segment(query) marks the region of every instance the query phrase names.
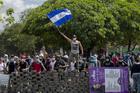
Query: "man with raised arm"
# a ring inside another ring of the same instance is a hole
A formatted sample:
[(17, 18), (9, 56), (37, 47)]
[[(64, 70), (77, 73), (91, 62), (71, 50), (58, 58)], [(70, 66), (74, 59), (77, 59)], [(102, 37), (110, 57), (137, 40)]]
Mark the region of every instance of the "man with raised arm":
[[(73, 39), (68, 38), (68, 37), (61, 32), (59, 30), (59, 32), (63, 37), (67, 39), (67, 40), (71, 45), (71, 52), (69, 58), (69, 65), (71, 61), (75, 61), (78, 63), (78, 67), (77, 65), (78, 68), (77, 68), (79, 71), (79, 55), (80, 51), (78, 50), (81, 50), (81, 55), (83, 55), (83, 47), (80, 41), (78, 41), (76, 35), (73, 35)], [(74, 60), (74, 59), (75, 59), (76, 60)]]

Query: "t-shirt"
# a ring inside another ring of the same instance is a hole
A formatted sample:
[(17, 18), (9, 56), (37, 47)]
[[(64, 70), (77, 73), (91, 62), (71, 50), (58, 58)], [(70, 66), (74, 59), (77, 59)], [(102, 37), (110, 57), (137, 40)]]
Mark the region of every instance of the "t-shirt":
[(66, 70), (65, 69), (65, 67), (61, 67), (61, 66), (65, 66), (65, 64), (64, 60), (60, 59), (61, 60), (56, 60), (54, 67), (55, 70), (62, 69)]
[(3, 71), (4, 69), (4, 63), (0, 63), (0, 71)]
[(65, 56), (63, 57), (68, 59), (69, 58), (68, 55), (63, 55)]
[(23, 63), (21, 63), (19, 64), (20, 68), (19, 70), (22, 71), (24, 69), (26, 69), (27, 65), (27, 63), (25, 62)]
[(76, 54), (80, 53), (79, 52), (79, 43), (80, 45), (79, 41), (76, 40), (75, 43), (73, 40), (71, 43), (71, 53)]
[(55, 60), (54, 62), (52, 62), (50, 63), (52, 71), (53, 69), (54, 71), (54, 66), (56, 62)]
[(8, 72), (9, 74), (15, 71), (15, 63), (16, 62), (12, 61), (7, 63), (8, 67)]
[(34, 71), (38, 73), (41, 72), (42, 65), (40, 63), (34, 62), (33, 61), (32, 66)]
[(113, 64), (117, 64), (118, 59), (115, 55), (115, 57), (112, 57), (112, 60)]
[(131, 69), (131, 75), (133, 75), (133, 73), (140, 73), (140, 63), (137, 63), (133, 65)]
[(90, 63), (97, 63), (97, 56), (95, 54), (93, 57), (92, 55), (89, 59)]
[(75, 63), (71, 62), (70, 67), (71, 71), (74, 71), (75, 69)]
[(6, 65), (5, 65), (6, 67), (8, 62), (9, 64), (9, 59), (7, 58), (8, 59), (4, 59), (4, 61)]
[(26, 62), (29, 64), (27, 65), (30, 65), (32, 61), (33, 60), (29, 58), (27, 60), (26, 58)]
[(103, 64), (103, 66), (108, 67), (113, 67), (114, 64), (113, 63), (109, 61), (105, 61)]

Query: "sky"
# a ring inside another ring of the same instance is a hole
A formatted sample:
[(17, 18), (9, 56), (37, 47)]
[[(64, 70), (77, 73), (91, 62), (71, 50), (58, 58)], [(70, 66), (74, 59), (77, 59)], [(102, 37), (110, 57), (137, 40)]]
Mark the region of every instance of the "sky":
[[(16, 21), (18, 21), (20, 17), (19, 17), (23, 11), (27, 10), (25, 9), (33, 8), (37, 7), (43, 4), (46, 0), (3, 0), (4, 4), (2, 7), (1, 9), (0, 7), (0, 14), (4, 17), (6, 17), (6, 13), (5, 15), (7, 9), (9, 8), (13, 8), (15, 13), (13, 14), (15, 18)], [(4, 24), (2, 23), (0, 23), (0, 30), (1, 32), (4, 28)]]

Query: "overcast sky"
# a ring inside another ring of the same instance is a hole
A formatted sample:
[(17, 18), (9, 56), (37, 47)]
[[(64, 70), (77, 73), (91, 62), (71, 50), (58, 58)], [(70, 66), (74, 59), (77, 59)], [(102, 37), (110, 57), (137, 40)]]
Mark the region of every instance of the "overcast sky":
[[(30, 8), (34, 8), (44, 3), (46, 0), (2, 0), (4, 1), (4, 5), (3, 6), (0, 10), (0, 15), (1, 13), (3, 17), (7, 15), (5, 14), (7, 9), (9, 8), (13, 8), (15, 13), (14, 14), (15, 19), (18, 21), (19, 20), (19, 16), (21, 13), (21, 12), (25, 11), (25, 10)], [(4, 24), (0, 23), (0, 32), (3, 28), (3, 25)]]

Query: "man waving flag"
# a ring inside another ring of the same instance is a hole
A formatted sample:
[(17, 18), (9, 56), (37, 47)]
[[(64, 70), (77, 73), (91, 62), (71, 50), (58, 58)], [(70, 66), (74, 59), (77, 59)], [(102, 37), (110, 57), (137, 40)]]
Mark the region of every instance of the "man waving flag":
[(71, 46), (71, 53), (69, 57), (69, 68), (71, 64), (71, 62), (75, 62), (76, 60), (77, 66), (77, 70), (79, 73), (79, 60), (80, 56), (79, 58), (80, 51), (78, 50), (81, 50), (81, 55), (83, 55), (83, 47), (80, 41), (78, 41), (76, 35), (74, 35), (72, 39), (69, 38), (60, 31), (58, 27), (70, 20), (71, 18), (72, 20), (72, 15), (70, 11), (71, 10), (65, 9), (58, 9), (60, 10), (55, 10), (51, 12), (47, 15), (50, 20), (57, 26), (59, 26), (57, 27), (60, 34), (61, 35), (66, 39), (67, 39)]
[(71, 11), (65, 8), (66, 9), (61, 9), (55, 10), (51, 12), (47, 15), (50, 20), (57, 26), (60, 26), (65, 23), (71, 19), (72, 19), (72, 16)]

